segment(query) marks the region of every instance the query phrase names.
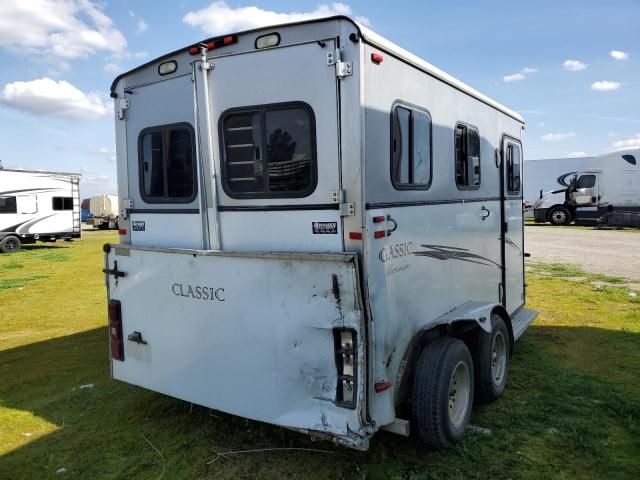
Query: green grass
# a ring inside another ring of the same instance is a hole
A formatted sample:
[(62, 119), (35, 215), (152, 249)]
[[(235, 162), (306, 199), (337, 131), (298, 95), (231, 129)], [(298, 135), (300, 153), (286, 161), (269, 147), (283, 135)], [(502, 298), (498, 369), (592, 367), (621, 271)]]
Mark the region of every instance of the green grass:
[[(72, 244), (58, 244), (48, 249), (31, 249), (0, 257), (0, 279), (49, 275), (0, 292), (0, 479), (46, 478), (111, 479), (156, 479), (162, 471), (163, 459), (144, 441), (143, 434), (161, 451), (167, 466), (163, 479), (278, 478), (343, 479), (635, 479), (640, 477), (640, 302), (612, 280), (606, 288), (597, 288), (589, 281), (566, 281), (566, 277), (594, 278), (589, 274), (561, 266), (536, 265), (528, 280), (528, 304), (542, 313), (516, 346), (506, 395), (493, 404), (474, 408), (472, 423), (490, 429), (492, 434), (470, 433), (459, 446), (444, 452), (426, 449), (415, 440), (378, 432), (368, 452), (359, 452), (319, 442), (287, 430), (215, 412), (110, 379), (101, 244), (117, 237), (97, 231)], [(297, 447), (321, 449), (331, 453), (291, 451), (239, 455), (207, 464), (218, 452), (272, 447)], [(64, 260), (55, 261), (47, 254), (64, 253)], [(62, 466), (68, 470), (64, 476), (54, 474)], [(90, 383), (94, 388), (79, 388)]]

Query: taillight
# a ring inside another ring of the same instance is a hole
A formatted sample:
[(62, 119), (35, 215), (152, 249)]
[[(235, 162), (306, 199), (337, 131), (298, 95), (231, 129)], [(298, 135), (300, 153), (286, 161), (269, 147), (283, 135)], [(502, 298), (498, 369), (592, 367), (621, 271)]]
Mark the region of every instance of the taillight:
[(230, 36), (220, 37), (198, 45), (195, 45), (189, 48), (188, 51), (190, 55), (195, 55), (199, 54), (202, 46), (206, 47), (207, 50), (211, 50), (219, 48), (237, 43), (238, 39), (234, 34)]
[(349, 329), (343, 329), (339, 328), (333, 330), (337, 373), (336, 400), (336, 404), (343, 407), (350, 408), (355, 408), (357, 399), (356, 366), (356, 331)]
[(118, 300), (110, 300), (108, 308), (110, 341), (111, 349), (111, 355), (114, 360), (124, 361), (124, 346), (122, 330), (121, 302)]

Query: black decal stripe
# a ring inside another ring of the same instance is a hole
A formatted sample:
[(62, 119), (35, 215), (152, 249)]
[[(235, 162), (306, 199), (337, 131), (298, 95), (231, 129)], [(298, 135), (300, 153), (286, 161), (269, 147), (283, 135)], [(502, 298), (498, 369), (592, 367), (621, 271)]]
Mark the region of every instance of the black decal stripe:
[(28, 220), (21, 223), (11, 226), (5, 228), (1, 230), (0, 231), (1, 232), (16, 232), (18, 228), (29, 221), (30, 220)]
[(456, 260), (488, 266), (492, 264), (500, 268), (500, 264), (497, 263), (490, 259), (471, 252), (467, 249), (462, 248), (437, 245), (433, 245), (421, 244), (422, 247), (428, 250), (413, 252), (414, 255), (432, 258), (439, 260)]
[(130, 209), (127, 211), (131, 214), (198, 214), (200, 210), (196, 209)]
[[(439, 205), (448, 204), (471, 203), (485, 202), (496, 201), (500, 201), (500, 197), (487, 197), (483, 198), (472, 198), (466, 199), (462, 198), (454, 199), (434, 200), (422, 201), (392, 202), (368, 203), (366, 205), (367, 210), (382, 208), (390, 208), (401, 207), (418, 206)], [(520, 199), (523, 197), (512, 197), (508, 199)]]
[(317, 210), (338, 210), (340, 205), (336, 203), (334, 204), (304, 204), (282, 205), (249, 206), (219, 206), (218, 210), (222, 212), (241, 211), (276, 211)]
[[(58, 215), (56, 212), (55, 214), (53, 214), (42, 217), (33, 218), (22, 224), (20, 228), (20, 231), (16, 230), (16, 233), (29, 233), (28, 230), (30, 228), (41, 221), (42, 221), (51, 217)], [(47, 234), (42, 234), (45, 235)]]

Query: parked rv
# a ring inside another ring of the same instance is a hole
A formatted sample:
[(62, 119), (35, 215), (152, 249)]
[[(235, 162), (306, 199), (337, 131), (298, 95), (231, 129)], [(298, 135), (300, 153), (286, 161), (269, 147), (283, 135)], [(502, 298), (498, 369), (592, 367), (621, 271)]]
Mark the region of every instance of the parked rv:
[(118, 223), (119, 214), (118, 205), (118, 196), (114, 195), (101, 194), (90, 197), (90, 212), (93, 218), (88, 222), (95, 227), (101, 229), (118, 229)]
[(567, 225), (573, 222), (595, 224), (603, 214), (614, 212), (640, 212), (640, 169), (638, 165), (640, 158), (640, 147), (633, 147), (595, 157), (593, 163), (598, 167), (578, 171), (570, 178), (568, 187), (542, 193), (534, 205), (534, 217), (536, 222), (541, 223), (548, 222), (555, 225)]
[(382, 429), (407, 436), (411, 428), (425, 442), (442, 448), (464, 437), (473, 403), (497, 400), (506, 387), (513, 345), (537, 315), (524, 304), (521, 116), (348, 18), (334, 17), (215, 37), (160, 57), (114, 79), (111, 94), (115, 102), (118, 181), (121, 201), (120, 244), (105, 245), (105, 272), (108, 284), (111, 369), (114, 378), (210, 408), (277, 425), (359, 449), (367, 449), (371, 436)]
[(81, 236), (79, 188), (80, 174), (38, 171), (0, 169), (0, 251), (6, 253), (14, 252), (20, 249), (23, 244), (29, 244), (38, 241), (55, 241), (59, 239), (70, 240)]

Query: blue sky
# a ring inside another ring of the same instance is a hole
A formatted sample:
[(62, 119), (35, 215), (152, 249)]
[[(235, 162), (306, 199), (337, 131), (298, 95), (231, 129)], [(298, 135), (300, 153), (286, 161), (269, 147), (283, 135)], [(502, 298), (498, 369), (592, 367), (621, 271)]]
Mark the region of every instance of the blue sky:
[(24, 1), (0, 0), (0, 158), (5, 166), (79, 172), (83, 173), (83, 194), (115, 192), (114, 125), (108, 90), (113, 77), (119, 72), (213, 34), (222, 34), (289, 17), (280, 14), (318, 15), (347, 12), (370, 24), (371, 28), (484, 93), (521, 113), (527, 121), (524, 150), (526, 158), (547, 158), (598, 154), (623, 145), (640, 145), (640, 0), (587, 1), (581, 0), (520, 2), (463, 0), (457, 2), (425, 1), (364, 2), (354, 0), (336, 4), (310, 1), (199, 1), (155, 2), (147, 0), (32, 0)]

